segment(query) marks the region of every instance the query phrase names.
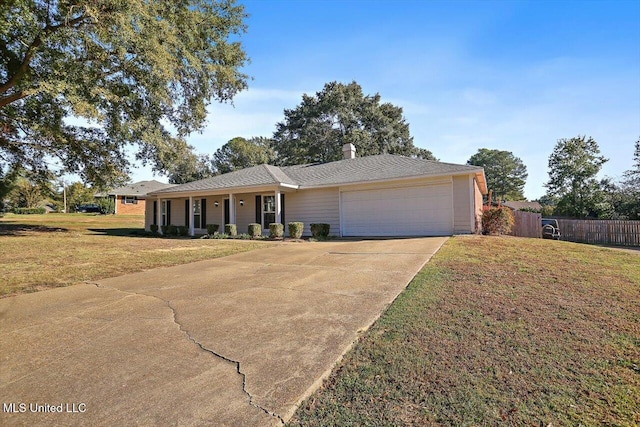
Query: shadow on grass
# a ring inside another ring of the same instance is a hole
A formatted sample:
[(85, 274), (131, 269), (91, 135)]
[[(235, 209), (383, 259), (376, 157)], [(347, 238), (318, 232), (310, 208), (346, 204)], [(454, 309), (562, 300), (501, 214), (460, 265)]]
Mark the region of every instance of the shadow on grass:
[(123, 237), (155, 237), (143, 229), (139, 228), (89, 228), (87, 230), (95, 234), (100, 235), (112, 236)]
[(25, 224), (4, 223), (0, 223), (0, 235), (5, 236), (20, 236), (30, 232), (47, 233), (52, 232), (68, 232), (69, 230), (65, 228), (57, 227), (50, 227), (41, 225)]

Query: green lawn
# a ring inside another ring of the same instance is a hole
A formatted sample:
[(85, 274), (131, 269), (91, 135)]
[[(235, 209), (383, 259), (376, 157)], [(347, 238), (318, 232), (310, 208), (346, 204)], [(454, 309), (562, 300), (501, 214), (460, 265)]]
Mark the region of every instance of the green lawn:
[(303, 403), (291, 421), (292, 425), (388, 426), (405, 425), (522, 425), (541, 426), (580, 425), (591, 426), (610, 425), (631, 426), (640, 424), (640, 255), (572, 243), (533, 239), (486, 237), (457, 237), (449, 240), (383, 315), (345, 357), (321, 389)]
[(174, 265), (224, 256), (270, 245), (270, 242), (233, 240), (169, 239), (137, 236), (131, 233), (141, 232), (145, 224), (141, 215), (58, 214), (34, 215), (18, 215), (8, 214), (0, 219), (0, 297), (54, 287), (63, 286), (164, 266)]

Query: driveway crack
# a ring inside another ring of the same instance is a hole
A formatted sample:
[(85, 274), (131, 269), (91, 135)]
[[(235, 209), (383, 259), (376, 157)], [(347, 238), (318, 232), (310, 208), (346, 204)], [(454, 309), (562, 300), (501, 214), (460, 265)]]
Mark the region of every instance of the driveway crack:
[(167, 307), (171, 310), (173, 323), (177, 325), (180, 331), (186, 336), (188, 340), (194, 343), (200, 350), (235, 366), (237, 375), (238, 373), (242, 378), (242, 391), (247, 395), (250, 405), (262, 411), (268, 415), (278, 419), (283, 426), (285, 423), (284, 419), (279, 415), (269, 410), (254, 402), (253, 397), (246, 389), (246, 374), (241, 371), (240, 362), (229, 358), (206, 347), (200, 342), (193, 337), (187, 329), (185, 329), (178, 319), (177, 311), (171, 304), (171, 302), (154, 295), (129, 291), (126, 291), (111, 287), (102, 285), (96, 282), (88, 282), (87, 280), (86, 284), (95, 286), (99, 288), (114, 290), (128, 294), (154, 298), (165, 303)]

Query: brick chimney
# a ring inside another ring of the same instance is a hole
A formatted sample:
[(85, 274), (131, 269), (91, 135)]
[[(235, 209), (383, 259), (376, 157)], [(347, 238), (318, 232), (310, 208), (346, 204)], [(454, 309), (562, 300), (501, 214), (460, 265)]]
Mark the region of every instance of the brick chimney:
[(348, 143), (343, 145), (343, 149), (344, 159), (354, 159), (356, 156), (356, 149), (354, 145), (350, 143)]

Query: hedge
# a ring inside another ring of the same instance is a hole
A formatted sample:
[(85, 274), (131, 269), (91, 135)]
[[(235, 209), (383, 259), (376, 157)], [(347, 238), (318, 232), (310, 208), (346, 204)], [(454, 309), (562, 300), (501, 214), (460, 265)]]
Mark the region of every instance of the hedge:
[(272, 238), (282, 238), (284, 235), (284, 228), (283, 224), (279, 223), (270, 223), (269, 226), (270, 233), (269, 237)]
[(310, 226), (312, 237), (317, 238), (325, 238), (329, 235), (330, 229), (330, 224), (322, 223), (311, 223)]
[(298, 239), (301, 238), (303, 232), (304, 224), (301, 222), (291, 222), (289, 223), (288, 224), (289, 236), (294, 239)]
[(250, 223), (248, 226), (248, 235), (252, 238), (256, 238), (262, 235), (262, 228), (261, 224), (255, 223)]
[(226, 234), (233, 237), (233, 236), (237, 236), (237, 226), (234, 224), (226, 224), (225, 227), (225, 234)]
[(44, 214), (46, 213), (46, 209), (42, 207), (38, 207), (40, 208), (14, 208), (13, 211), (14, 214)]

